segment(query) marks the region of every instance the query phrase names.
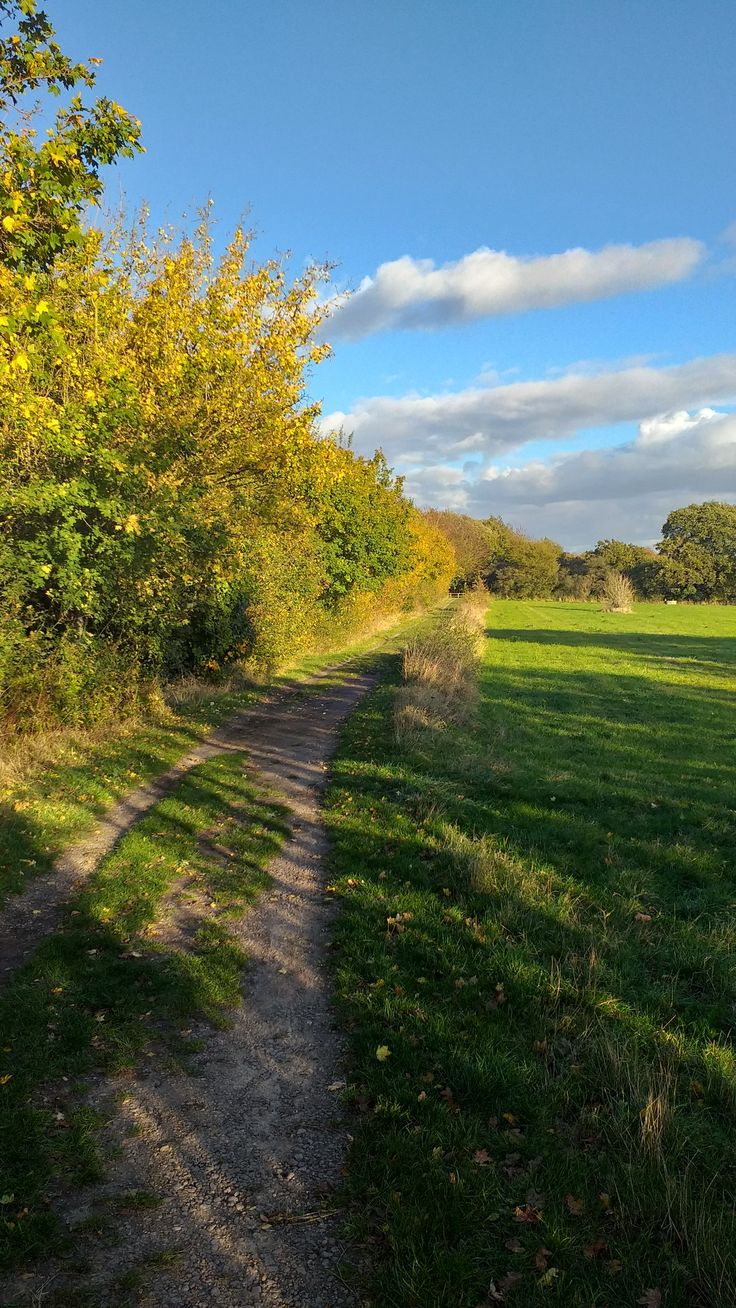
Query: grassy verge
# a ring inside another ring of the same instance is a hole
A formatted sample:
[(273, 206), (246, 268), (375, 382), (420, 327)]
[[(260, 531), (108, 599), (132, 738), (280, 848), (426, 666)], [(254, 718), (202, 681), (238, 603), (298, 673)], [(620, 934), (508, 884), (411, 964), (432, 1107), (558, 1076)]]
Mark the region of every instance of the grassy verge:
[(265, 867), (278, 848), (285, 830), (283, 811), (243, 776), (243, 757), (228, 753), (197, 767), (120, 842), (68, 908), (64, 928), (44, 942), (33, 959), (0, 994), (0, 1268), (58, 1250), (62, 1237), (51, 1199), (57, 1173), (73, 1184), (93, 1181), (100, 1176), (99, 1120), (79, 1103), (79, 1079), (93, 1070), (117, 1073), (130, 1069), (148, 1048), (174, 1061), (186, 1053), (187, 1043), (179, 1030), (195, 1012), (219, 1023), (239, 1000), (243, 956), (228, 928), (228, 917), (243, 910), (267, 882)]
[[(90, 731), (66, 730), (7, 741), (0, 765), (0, 899), (20, 890), (29, 875), (47, 870), (63, 847), (82, 836), (99, 816), (127, 792), (161, 773), (223, 721), (258, 697), (267, 685), (236, 688), (193, 682), (174, 689), (168, 705), (153, 709), (147, 722), (131, 719)], [(412, 630), (417, 621), (409, 619), (333, 653), (303, 658), (274, 680), (275, 685), (304, 681), (345, 660), (356, 661)]]
[(703, 1308), (736, 1303), (734, 1180), (736, 1176), (736, 1062), (732, 1048), (736, 979), (732, 953), (736, 822), (732, 728), (736, 618), (731, 610), (638, 606), (631, 615), (602, 614), (596, 605), (509, 603), (493, 603), (475, 725), (428, 722), (418, 734), (395, 732), (399, 669), (362, 704), (344, 733), (329, 795), (334, 884), (343, 902), (334, 949), (339, 1000), (352, 1035), (354, 1138), (346, 1195), (354, 1234), (373, 1251), (373, 1302), (383, 1308), (469, 1308), (500, 1303), (588, 1308)]

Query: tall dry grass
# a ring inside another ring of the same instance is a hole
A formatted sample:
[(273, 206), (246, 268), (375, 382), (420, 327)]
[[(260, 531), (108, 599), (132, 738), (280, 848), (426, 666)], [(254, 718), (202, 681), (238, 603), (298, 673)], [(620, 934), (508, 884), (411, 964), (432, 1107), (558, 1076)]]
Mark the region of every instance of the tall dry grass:
[(478, 700), (478, 683), (477, 674), (489, 597), (484, 588), (475, 588), (466, 593), (425, 632), (408, 643), (402, 655), (402, 684), (396, 694), (394, 710), (394, 727), (397, 743), (403, 748), (414, 748), (425, 734), (439, 731), (448, 726), (468, 725), (475, 716)]

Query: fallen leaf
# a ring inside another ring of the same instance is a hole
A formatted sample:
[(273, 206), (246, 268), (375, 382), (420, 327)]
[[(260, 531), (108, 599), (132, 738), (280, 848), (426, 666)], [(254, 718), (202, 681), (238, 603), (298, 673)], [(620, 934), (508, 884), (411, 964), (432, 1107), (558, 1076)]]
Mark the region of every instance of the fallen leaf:
[(662, 1301), (662, 1296), (661, 1291), (657, 1288), (648, 1288), (644, 1293), (636, 1302), (645, 1306), (645, 1308), (660, 1308)]
[(577, 1216), (581, 1216), (583, 1212), (583, 1206), (582, 1201), (569, 1194), (565, 1195), (565, 1204), (571, 1215)]
[(391, 1051), (387, 1045), (379, 1045), (376, 1050), (376, 1057), (378, 1061), (382, 1062), (387, 1060), (390, 1056)]
[(552, 1256), (551, 1250), (541, 1246), (536, 1252), (534, 1258), (534, 1262), (535, 1266), (538, 1270), (543, 1272), (547, 1270), (549, 1261)]
[(525, 1205), (521, 1206), (517, 1206), (514, 1211), (515, 1221), (522, 1223), (534, 1224), (540, 1222), (542, 1215), (541, 1211), (533, 1205)]
[(556, 1267), (550, 1267), (540, 1278), (537, 1284), (541, 1288), (545, 1288), (551, 1285), (559, 1275), (559, 1269)]
[(473, 1153), (473, 1161), (479, 1166), (487, 1166), (492, 1160), (490, 1155), (486, 1149), (479, 1149)]
[[(509, 1271), (501, 1279), (497, 1284), (492, 1281), (489, 1286), (488, 1296), (488, 1300), (492, 1302), (504, 1302), (507, 1293), (517, 1281), (521, 1279), (521, 1274)], [(483, 1304), (478, 1307), (483, 1308)]]
[(648, 923), (652, 921), (652, 916), (653, 915), (641, 912), (637, 912), (635, 915), (635, 920), (644, 923)]
[(511, 1252), (516, 1253), (520, 1253), (524, 1251), (524, 1245), (517, 1239), (510, 1239), (505, 1242), (505, 1248)]
[(599, 1239), (594, 1242), (585, 1248), (584, 1253), (586, 1258), (590, 1260), (594, 1260), (602, 1257), (608, 1250), (608, 1245), (605, 1240)]
[(605, 1192), (601, 1192), (598, 1197), (602, 1209), (607, 1212), (611, 1209), (611, 1204), (610, 1195)]

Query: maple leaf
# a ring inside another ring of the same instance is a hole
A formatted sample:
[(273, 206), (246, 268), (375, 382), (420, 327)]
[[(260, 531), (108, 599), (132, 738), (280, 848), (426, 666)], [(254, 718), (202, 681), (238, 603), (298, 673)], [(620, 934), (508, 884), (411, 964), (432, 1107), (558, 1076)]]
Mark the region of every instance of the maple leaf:
[(662, 1296), (661, 1291), (657, 1288), (648, 1288), (644, 1293), (636, 1302), (645, 1306), (645, 1308), (660, 1308), (662, 1301)]
[(519, 1253), (523, 1252), (524, 1248), (523, 1244), (516, 1238), (505, 1241), (505, 1248), (513, 1253)]
[(583, 1205), (581, 1200), (577, 1199), (572, 1194), (567, 1194), (565, 1197), (565, 1204), (571, 1215), (577, 1216), (581, 1216), (583, 1212)]
[(587, 1259), (592, 1260), (602, 1257), (608, 1250), (608, 1245), (604, 1240), (598, 1239), (584, 1249), (584, 1254)]
[(479, 1149), (473, 1153), (473, 1161), (479, 1166), (487, 1166), (492, 1160), (490, 1155), (486, 1149)]
[(534, 1260), (535, 1267), (540, 1271), (545, 1272), (548, 1267), (549, 1258), (551, 1258), (552, 1254), (550, 1250), (544, 1247), (540, 1247), (535, 1253)]
[(376, 1057), (378, 1061), (383, 1062), (389, 1058), (391, 1052), (388, 1046), (384, 1045), (379, 1045), (376, 1050)]

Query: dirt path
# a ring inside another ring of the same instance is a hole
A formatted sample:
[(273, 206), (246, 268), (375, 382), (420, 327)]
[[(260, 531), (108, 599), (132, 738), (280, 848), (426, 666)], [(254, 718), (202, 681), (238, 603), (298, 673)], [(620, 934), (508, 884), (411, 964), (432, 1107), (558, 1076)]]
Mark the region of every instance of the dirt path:
[[(94, 1086), (89, 1101), (100, 1108), (125, 1090), (124, 1106), (113, 1111), (108, 1132), (112, 1158), (109, 1180), (68, 1208), (69, 1227), (93, 1227), (95, 1213), (115, 1211), (116, 1244), (82, 1235), (81, 1255), (89, 1260), (88, 1272), (71, 1280), (61, 1265), (16, 1283), (0, 1302), (43, 1302), (38, 1292), (78, 1291), (86, 1290), (96, 1307), (131, 1302), (150, 1308), (248, 1308), (338, 1308), (355, 1302), (336, 1270), (341, 1257), (339, 1218), (326, 1211), (325, 1198), (338, 1179), (347, 1141), (340, 1108), (342, 1045), (333, 1023), (326, 963), (331, 904), (324, 892), (325, 835), (319, 804), (339, 726), (375, 678), (358, 672), (335, 686), (248, 709), (154, 784), (136, 792), (114, 810), (96, 836), (67, 861), (66, 891), (119, 836), (191, 766), (218, 752), (247, 749), (252, 769), (287, 800), (292, 816), (292, 836), (271, 868), (273, 887), (233, 929), (251, 962), (244, 976), (243, 1001), (227, 1031), (215, 1031), (203, 1022), (191, 1031), (203, 1043), (191, 1076), (174, 1076), (152, 1058), (131, 1082)], [(163, 1201), (151, 1211), (119, 1210), (120, 1196), (137, 1191), (154, 1193)], [(120, 1277), (142, 1268), (143, 1284), (129, 1297), (120, 1297)]]
[[(338, 673), (344, 680), (344, 690), (357, 685), (355, 674), (339, 669), (329, 669), (308, 681), (290, 684), (273, 692), (233, 717), (152, 781), (132, 791), (110, 809), (85, 837), (66, 848), (48, 872), (31, 878), (22, 892), (10, 898), (0, 910), (0, 987), (33, 952), (41, 940), (60, 924), (65, 904), (97, 866), (141, 816), (168, 794), (190, 769), (224, 751), (249, 749), (266, 732), (288, 728), (282, 719), (285, 712), (291, 721), (294, 705), (304, 692), (314, 694), (314, 686)], [(326, 713), (339, 712), (339, 700), (330, 699)], [(315, 713), (323, 711), (315, 704)]]

